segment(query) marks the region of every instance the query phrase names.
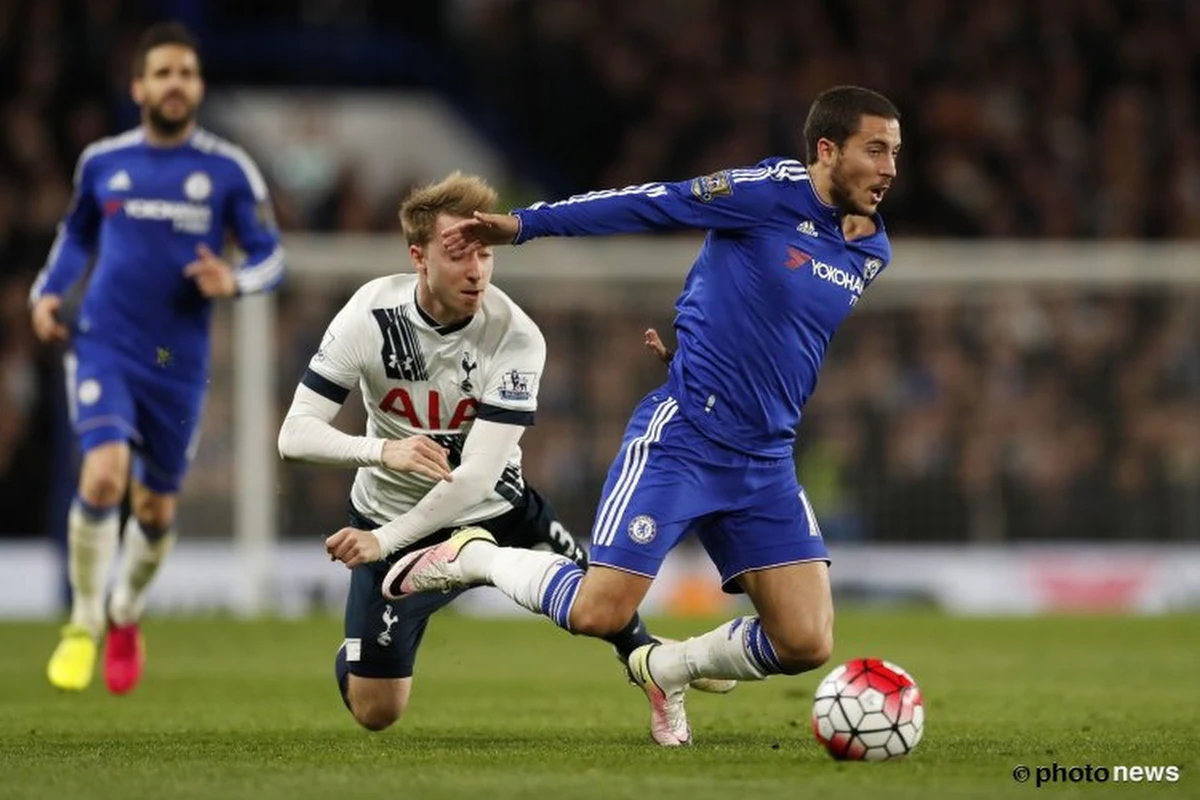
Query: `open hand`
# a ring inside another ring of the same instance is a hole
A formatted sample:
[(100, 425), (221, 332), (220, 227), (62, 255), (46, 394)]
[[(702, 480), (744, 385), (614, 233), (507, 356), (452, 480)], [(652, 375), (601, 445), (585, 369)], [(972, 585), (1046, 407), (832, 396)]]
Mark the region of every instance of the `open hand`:
[(453, 480), (448, 459), (448, 451), (428, 437), (417, 435), (398, 440), (389, 440), (385, 442), (382, 452), (382, 465), (390, 470), (419, 473), (436, 481), (444, 480), (449, 482)]
[(468, 254), (472, 249), (496, 245), (513, 243), (519, 231), (519, 221), (517, 217), (509, 214), (501, 214), (485, 213), (476, 211), (472, 219), (466, 219), (449, 226), (442, 231), (443, 244), (451, 258), (460, 258)]
[(197, 259), (184, 267), (184, 275), (194, 280), (201, 293), (207, 298), (234, 297), (237, 292), (237, 284), (234, 272), (230, 265), (214, 253), (205, 244), (201, 243), (196, 248)]
[(665, 364), (669, 365), (674, 356), (674, 352), (667, 348), (655, 328), (650, 328), (645, 331), (644, 336), (644, 342), (646, 347), (658, 358)]
[(326, 539), (326, 550), (332, 561), (341, 561), (350, 569), (380, 560), (381, 550), (377, 537), (372, 532), (346, 527)]

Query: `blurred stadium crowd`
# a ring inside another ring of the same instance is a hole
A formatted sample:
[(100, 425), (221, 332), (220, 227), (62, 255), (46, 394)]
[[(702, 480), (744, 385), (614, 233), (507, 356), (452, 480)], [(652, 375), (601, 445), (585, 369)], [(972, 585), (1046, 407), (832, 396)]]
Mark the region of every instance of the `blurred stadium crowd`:
[[(445, 86), (401, 69), (396, 85), (424, 84), (503, 115), (503, 126), (487, 128), (512, 162), (551, 196), (596, 186), (685, 177), (794, 150), (803, 110), (820, 87), (859, 82), (889, 93), (906, 115), (901, 176), (884, 209), (893, 236), (1200, 238), (1200, 4), (1183, 0), (972, 3), (951, 0), (786, 2), (763, 0), (458, 0), (411, 11), (371, 0), (305, 2), (213, 3), (226, 24), (271, 29), (333, 23), (342, 42), (421, 34), (423, 50), (459, 67)], [(801, 431), (800, 472), (831, 540), (964, 540), (1088, 538), (1176, 539), (1200, 535), (1200, 296), (1193, 292), (1061, 291), (1042, 295), (1014, 290), (984, 295), (942, 292), (909, 306), (860, 310), (840, 333)], [(4, 85), (0, 157), (0, 534), (43, 535), (64, 413), (56, 355), (34, 347), (24, 299), (68, 201), (74, 160), (87, 142), (134, 123), (126, 95), (129, 46), (145, 21), (196, 3), (40, 0), (0, 4), (0, 80)], [(662, 370), (641, 351), (640, 331), (650, 323), (669, 330), (669, 307), (653, 320), (636, 311), (530, 306), (552, 345), (538, 426), (526, 437), (527, 473), (552, 498), (577, 534), (588, 529), (594, 503), (629, 410)], [(273, 195), (285, 230), (391, 231), (395, 206), (370, 204), (351, 165), (336, 165), (320, 202), (298, 204), (276, 180)], [(281, 303), (280, 410), (340, 298), (286, 289)], [(340, 527), (347, 485), (312, 470), (284, 471), (287, 529), (312, 534)], [(229, 504), (229, 398), (216, 391), (207, 413), (204, 445), (184, 495), (214, 510)], [(213, 82), (282, 83), (287, 71), (214, 59)], [(213, 381), (228, 383), (227, 365), (219, 365)]]

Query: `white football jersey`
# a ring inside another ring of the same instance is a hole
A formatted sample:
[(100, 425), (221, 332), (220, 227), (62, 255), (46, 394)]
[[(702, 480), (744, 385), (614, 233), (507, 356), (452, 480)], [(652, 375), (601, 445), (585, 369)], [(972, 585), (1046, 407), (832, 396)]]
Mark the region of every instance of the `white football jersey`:
[[(318, 352), (312, 357), (303, 384), (340, 404), (357, 383), (367, 412), (367, 436), (397, 440), (419, 434), (427, 435), (449, 450), (451, 467), (458, 466), (464, 440), (476, 418), (521, 425), (532, 425), (546, 353), (544, 337), (533, 320), (496, 286), (487, 287), (481, 309), (468, 321), (441, 328), (416, 305), (416, 274), (397, 274), (373, 280), (360, 288), (330, 323)], [(436, 483), (421, 475), (376, 467), (359, 467), (350, 498), (357, 509), (371, 519), (384, 524), (414, 507)], [(524, 491), (520, 447), (515, 445), (499, 482), (483, 501), (464, 512), (453, 524), (465, 524), (496, 517), (510, 510)]]

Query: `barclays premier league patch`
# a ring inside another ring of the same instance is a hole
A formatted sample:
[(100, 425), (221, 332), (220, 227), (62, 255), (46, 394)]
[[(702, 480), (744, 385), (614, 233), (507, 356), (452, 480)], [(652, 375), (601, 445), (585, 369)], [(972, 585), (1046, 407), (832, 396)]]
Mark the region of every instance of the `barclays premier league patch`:
[(533, 372), (521, 372), (514, 369), (504, 374), (499, 394), (502, 399), (515, 402), (528, 401), (532, 398), (532, 387), (537, 374)]
[(711, 202), (715, 197), (732, 195), (732, 186), (729, 171), (726, 170), (695, 179), (692, 183), (692, 192), (694, 196), (703, 202)]

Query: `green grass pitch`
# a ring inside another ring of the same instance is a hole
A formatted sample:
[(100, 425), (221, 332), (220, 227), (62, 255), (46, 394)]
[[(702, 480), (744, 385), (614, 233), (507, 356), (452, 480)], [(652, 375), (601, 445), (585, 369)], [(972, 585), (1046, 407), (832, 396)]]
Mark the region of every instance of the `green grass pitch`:
[[(303, 621), (153, 620), (147, 624), (148, 668), (143, 684), (128, 698), (109, 697), (99, 676), (85, 694), (64, 696), (47, 685), (43, 670), (57, 633), (50, 625), (0, 624), (0, 798), (325, 798), (612, 798), (661, 799), (1022, 797), (1200, 797), (1200, 617), (1120, 618), (955, 619), (927, 611), (856, 611), (840, 613), (835, 663), (861, 654), (888, 658), (911, 671), (923, 688), (927, 712), (926, 738), (907, 760), (875, 764), (836, 764), (817, 747), (809, 723), (811, 693), (823, 672), (743, 686), (729, 696), (688, 696), (696, 745), (679, 751), (662, 751), (649, 742), (644, 698), (627, 684), (605, 644), (566, 636), (541, 620), (472, 620), (446, 612), (434, 618), (423, 646), (407, 718), (383, 735), (358, 730), (341, 704), (332, 679), (332, 657), (341, 635), (338, 621), (324, 618)], [(1176, 784), (1061, 783), (1038, 787), (1013, 781), (1013, 768), (1059, 765), (1179, 765)], [(656, 632), (677, 636), (709, 629), (717, 621), (663, 620), (651, 624)]]

